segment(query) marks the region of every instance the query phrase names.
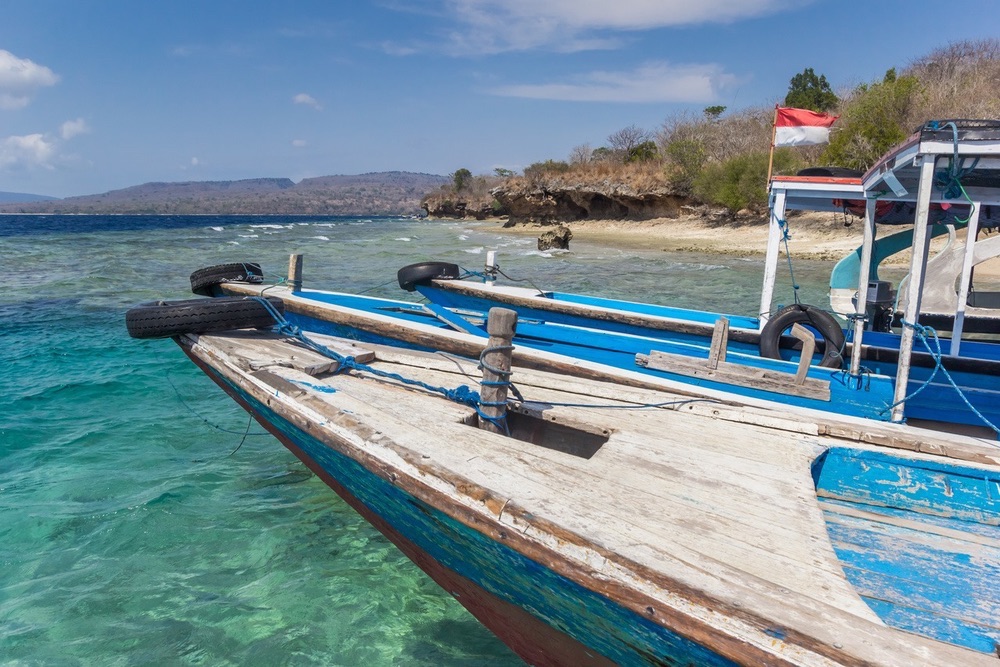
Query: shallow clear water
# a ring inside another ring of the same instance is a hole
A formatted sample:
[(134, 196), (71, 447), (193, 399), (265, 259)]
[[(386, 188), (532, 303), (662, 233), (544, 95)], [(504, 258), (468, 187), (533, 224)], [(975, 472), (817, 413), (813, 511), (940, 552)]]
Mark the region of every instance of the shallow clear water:
[[(124, 313), (131, 305), (159, 298), (190, 299), (188, 276), (196, 268), (235, 261), (257, 261), (270, 279), (284, 276), (289, 253), (303, 253), (307, 286), (409, 299), (394, 282), (397, 268), (417, 261), (444, 260), (477, 271), (492, 248), (506, 274), (547, 288), (748, 314), (756, 313), (762, 267), (760, 260), (609, 248), (573, 241), (572, 252), (538, 253), (534, 238), (504, 235), (488, 224), (364, 218), (141, 217), (0, 217), (3, 288), (0, 292), (0, 662), (34, 664), (241, 664), (436, 665), (521, 664), (516, 657), (365, 522), (198, 371), (171, 342), (130, 340), (124, 328)], [(804, 301), (824, 305), (829, 263), (795, 262)], [(776, 299), (792, 300), (786, 271)]]

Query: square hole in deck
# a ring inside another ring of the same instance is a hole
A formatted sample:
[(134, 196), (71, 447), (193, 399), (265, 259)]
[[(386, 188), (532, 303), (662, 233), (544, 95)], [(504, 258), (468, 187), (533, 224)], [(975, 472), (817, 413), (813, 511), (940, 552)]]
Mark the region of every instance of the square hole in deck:
[[(595, 431), (537, 416), (513, 411), (507, 413), (507, 423), (511, 438), (589, 460), (609, 439), (611, 431), (605, 430)], [(473, 413), (464, 423), (478, 428), (480, 420), (478, 414)]]

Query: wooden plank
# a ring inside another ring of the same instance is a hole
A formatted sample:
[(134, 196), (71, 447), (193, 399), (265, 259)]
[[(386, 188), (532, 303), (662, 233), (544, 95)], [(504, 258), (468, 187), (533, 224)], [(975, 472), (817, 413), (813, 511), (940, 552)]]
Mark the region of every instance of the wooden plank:
[(727, 354), (728, 338), (730, 323), (729, 319), (725, 317), (720, 317), (716, 322), (712, 337), (708, 360), (708, 368), (712, 370), (716, 370), (720, 361), (725, 363)]
[(711, 370), (702, 359), (695, 359), (681, 355), (665, 353), (653, 350), (649, 355), (636, 354), (636, 363), (647, 368), (730, 384), (754, 388), (765, 391), (788, 395), (794, 395), (826, 401), (830, 400), (830, 390), (829, 383), (816, 379), (804, 379), (802, 384), (795, 384), (795, 377), (788, 374), (764, 370), (729, 362), (718, 362), (717, 368)]
[[(691, 483), (700, 483), (700, 476), (683, 472), (692, 461), (676, 461), (672, 475), (665, 475), (663, 465), (650, 465), (650, 460), (622, 453), (613, 459), (603, 458), (603, 473), (537, 446), (505, 440), (505, 446), (481, 448), (469, 442), (458, 451), (447, 444), (461, 438), (461, 429), (441, 447), (434, 447), (436, 462), (445, 457), (453, 468), (492, 488), (518, 488), (523, 502), (534, 497), (542, 505), (527, 504), (541, 516), (551, 515), (544, 508), (560, 513), (551, 503), (563, 497), (556, 505), (571, 509), (597, 532), (604, 523), (616, 534), (636, 532), (627, 541), (642, 540), (652, 545), (679, 539), (690, 548), (710, 552), (713, 558), (727, 553), (732, 561), (746, 563), (746, 570), (764, 578), (777, 572), (802, 571), (803, 564), (810, 573), (799, 585), (815, 587), (816, 576), (815, 563), (822, 560), (821, 551), (793, 557), (803, 543), (810, 552), (818, 545), (803, 539), (807, 526), (792, 520), (774, 520), (784, 512), (800, 512), (803, 495), (788, 489), (766, 493), (746, 483), (749, 478), (738, 461), (733, 463), (739, 472), (728, 479), (712, 466), (718, 461), (704, 461), (705, 485), (700, 493)], [(380, 423), (391, 417), (405, 424), (415, 408), (405, 396), (380, 407)], [(620, 429), (636, 421), (635, 415), (596, 411)], [(629, 509), (617, 521), (607, 518), (607, 508), (627, 504)], [(759, 498), (760, 516), (748, 515), (745, 510), (751, 498)], [(802, 458), (800, 478), (808, 483), (808, 458)], [(436, 374), (420, 378), (435, 385), (448, 383)], [(829, 577), (839, 576), (839, 566), (830, 561), (826, 567)], [(472, 474), (464, 463), (473, 454), (474, 470), (484, 475)], [(703, 521), (704, 529), (691, 532), (691, 521)], [(822, 524), (818, 510), (813, 513), (812, 528)], [(723, 545), (709, 539), (716, 532), (726, 538)], [(613, 446), (617, 453), (629, 441), (616, 441)], [(719, 495), (719, 487), (729, 484), (728, 493)], [(483, 468), (486, 460), (493, 462), (493, 470)], [(517, 470), (510, 470), (512, 461), (518, 461)], [(360, 404), (352, 408), (352, 412), (364, 409)], [(791, 578), (786, 576), (785, 585), (792, 586)], [(776, 571), (774, 561), (784, 564)], [(719, 437), (715, 434), (701, 433), (706, 437)], [(347, 390), (337, 393), (339, 401)]]
[(794, 381), (795, 386), (802, 386), (807, 380), (807, 376), (812, 360), (816, 345), (816, 341), (815, 337), (809, 330), (797, 323), (791, 328), (791, 334), (802, 342), (802, 348), (800, 354), (800, 359)]

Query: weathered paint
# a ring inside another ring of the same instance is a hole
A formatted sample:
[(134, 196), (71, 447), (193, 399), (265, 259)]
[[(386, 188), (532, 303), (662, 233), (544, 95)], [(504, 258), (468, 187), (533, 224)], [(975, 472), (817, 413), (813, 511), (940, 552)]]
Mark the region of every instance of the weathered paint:
[(813, 466), (818, 495), (822, 500), (829, 536), (847, 577), (865, 601), (887, 625), (992, 654), (1000, 644), (1000, 477), (996, 472), (937, 461), (904, 460), (887, 453), (842, 448), (829, 449)]
[[(537, 665), (580, 665), (581, 656), (594, 656), (586, 662), (597, 664), (608, 661), (620, 665), (695, 665), (708, 667), (737, 664), (560, 575), (540, 563), (450, 517), (418, 499), (294, 426), (193, 357), (200, 367), (315, 471), (333, 488), (396, 543), (409, 545), (403, 552), (438, 581), (458, 581), (474, 592), (472, 600), (459, 594), (455, 597), (523, 658)], [(510, 615), (512, 608), (523, 613)]]

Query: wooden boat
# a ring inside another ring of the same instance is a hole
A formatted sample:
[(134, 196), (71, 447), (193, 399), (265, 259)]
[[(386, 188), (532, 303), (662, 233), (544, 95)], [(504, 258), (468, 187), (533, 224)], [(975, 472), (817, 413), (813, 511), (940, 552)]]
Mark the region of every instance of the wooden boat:
[[(137, 337), (171, 336), (201, 369), (417, 564), (529, 663), (539, 665), (997, 665), (1000, 651), (1000, 455), (996, 440), (963, 435), (958, 420), (939, 425), (944, 433), (757, 399), (557, 353), (514, 336), (520, 325), (496, 323), (514, 312), (493, 308), (483, 330), (467, 318), (442, 308), (426, 310), (451, 329), (414, 320), (413, 306), (387, 300), (381, 309), (302, 289), (300, 263), (292, 261), (287, 288), (228, 281), (228, 271), (203, 270), (191, 284), (203, 293), (247, 295), (150, 304), (132, 310), (125, 320)], [(905, 191), (910, 163), (918, 164), (918, 211), (927, 209), (937, 155), (959, 160), (960, 142), (948, 153), (932, 127), (917, 142), (863, 182)], [(915, 397), (908, 396), (914, 326), (900, 332), (893, 413), (902, 415)], [(916, 322), (928, 225), (916, 225), (906, 321)], [(857, 378), (865, 324), (859, 316), (852, 331), (851, 374)], [(975, 153), (982, 160), (961, 169), (977, 179), (979, 166), (1000, 169), (996, 158)], [(723, 363), (727, 338), (722, 324), (710, 362)], [(870, 258), (862, 256), (859, 284), (866, 287)], [(856, 315), (865, 314), (865, 289), (860, 289)], [(810, 336), (803, 336), (803, 358), (809, 359)]]
[[(974, 266), (1000, 256), (997, 238), (979, 239), (979, 230), (1000, 226), (1000, 121), (943, 121), (928, 123), (861, 177), (834, 175), (777, 176), (771, 183), (771, 217), (759, 317), (749, 318), (632, 302), (496, 285), (496, 260), (488, 259), (483, 283), (461, 279), (453, 265), (431, 262), (402, 268), (400, 286), (416, 290), (433, 303), (453, 308), (483, 310), (496, 306), (509, 307), (525, 317), (550, 322), (666, 339), (708, 348), (715, 322), (722, 316), (731, 321), (730, 348), (742, 354), (794, 358), (798, 354), (783, 349), (789, 327), (797, 323), (814, 330), (820, 340), (843, 345), (847, 373), (859, 385), (866, 372), (893, 379), (892, 419), (915, 418), (997, 425), (1000, 414), (989, 413), (1000, 388), (996, 364), (1000, 359), (1000, 343), (964, 340), (964, 332), (1000, 334), (1000, 301), (996, 293), (971, 290)], [(831, 278), (831, 301), (835, 311), (851, 319), (846, 329), (818, 308), (797, 304), (770, 314), (780, 249), (787, 230), (787, 211), (853, 211), (864, 216), (864, 244), (836, 267)], [(908, 287), (896, 291), (890, 283), (878, 279), (880, 261), (904, 248), (912, 250)], [(955, 227), (964, 230), (965, 242), (951, 245), (928, 261), (928, 238), (945, 232), (955, 236)], [(905, 232), (877, 239), (876, 225), (911, 225)], [(903, 400), (917, 391), (926, 392), (923, 406)], [(938, 337), (928, 326), (950, 330), (950, 337)], [(826, 365), (839, 365), (842, 359), (830, 357), (827, 344)], [(915, 331), (922, 342), (914, 347)], [(910, 363), (897, 363), (904, 355)]]
[(510, 435), (481, 429), (486, 401), (469, 400), (482, 372), (476, 360), (328, 337), (254, 330), (194, 334), (182, 330), (263, 325), (259, 315), (247, 315), (236, 297), (239, 313), (228, 314), (232, 299), (207, 299), (156, 306), (170, 313), (141, 335), (171, 335), (198, 366), (340, 495), (528, 663), (538, 665), (996, 665), (1000, 628), (1000, 451), (983, 441), (899, 425), (863, 424), (775, 412), (727, 402), (545, 372), (512, 366), (520, 397), (503, 400)]
[[(515, 339), (520, 357), (535, 367), (586, 376), (614, 375), (617, 381), (681, 391), (737, 393), (743, 401), (761, 404), (776, 402), (791, 409), (805, 409), (882, 421), (889, 420), (895, 378), (881, 369), (895, 370), (895, 361), (870, 360), (863, 383), (852, 382), (845, 372), (797, 361), (766, 359), (757, 354), (741, 352), (728, 338), (722, 326), (708, 346), (657, 338), (521, 319)], [(471, 354), (486, 336), (484, 312), (453, 310), (434, 304), (420, 304), (283, 285), (221, 281), (205, 292), (220, 295), (251, 296), (265, 294), (282, 298), (289, 321), (304, 329), (376, 343), (401, 344), (424, 350), (443, 350), (458, 354)], [(992, 389), (966, 388), (960, 394), (944, 379), (926, 382), (936, 372), (932, 358), (914, 354), (917, 364), (911, 381), (912, 387), (927, 386), (908, 401), (906, 419), (929, 426), (962, 424), (985, 435), (996, 437), (996, 432), (982, 426), (981, 414), (991, 421), (1000, 421), (1000, 407)], [(973, 369), (1000, 390), (1000, 362), (976, 362)], [(968, 367), (952, 368), (952, 377), (964, 383)], [(972, 400), (980, 414), (969, 411), (964, 399)]]

